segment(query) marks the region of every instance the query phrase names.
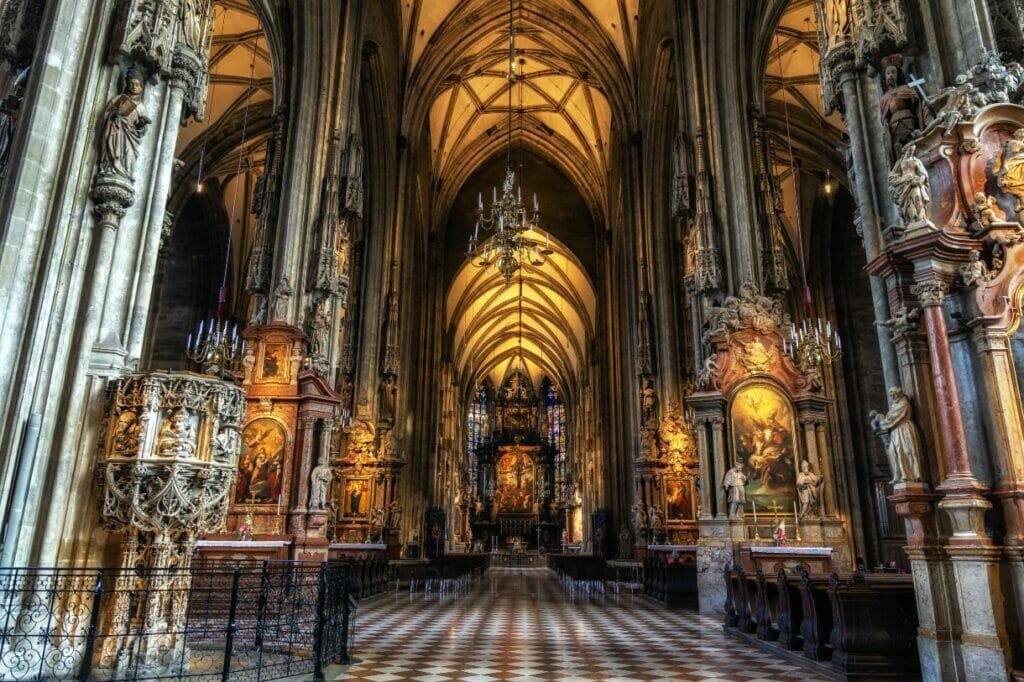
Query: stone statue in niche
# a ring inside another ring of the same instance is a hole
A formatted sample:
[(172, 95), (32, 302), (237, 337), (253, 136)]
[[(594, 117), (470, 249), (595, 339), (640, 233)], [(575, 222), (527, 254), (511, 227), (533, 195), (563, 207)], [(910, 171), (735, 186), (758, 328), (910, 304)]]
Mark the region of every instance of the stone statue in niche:
[(969, 253), (969, 258), (968, 262), (960, 266), (959, 272), (965, 286), (969, 287), (986, 282), (991, 278), (987, 264), (980, 257), (980, 252), (973, 248)]
[(893, 476), (892, 483), (921, 481), (920, 459), (922, 450), (919, 432), (913, 420), (913, 408), (909, 398), (900, 387), (889, 388), (890, 408), (885, 415), (873, 410), (868, 416), (873, 429), (886, 442), (886, 451)]
[(800, 506), (799, 516), (801, 519), (811, 516), (818, 515), (820, 511), (821, 489), (824, 483), (823, 477), (811, 470), (809, 461), (803, 460), (800, 466), (800, 471), (797, 476), (796, 483)]
[(171, 418), (165, 420), (161, 428), (158, 439), (158, 454), (163, 457), (189, 458), (195, 456), (195, 444), (196, 436), (195, 429), (186, 410), (178, 409)]
[(311, 471), (310, 488), (309, 509), (314, 510), (322, 510), (326, 508), (328, 490), (333, 480), (333, 470), (325, 460), (321, 460), (320, 463)]
[(1006, 193), (1014, 197), (1015, 201), (1014, 210), (1019, 214), (1024, 212), (1024, 128), (1020, 128), (1013, 133), (1012, 137), (1004, 142), (995, 158), (992, 171), (1000, 188)]
[(649, 379), (645, 379), (640, 390), (641, 416), (642, 425), (647, 426), (653, 426), (657, 424), (657, 406), (658, 398), (656, 389), (654, 388), (653, 381)]
[(395, 410), (397, 394), (397, 388), (394, 375), (389, 374), (385, 378), (380, 387), (379, 416), (379, 421), (389, 423), (393, 423), (395, 416)]
[(999, 207), (995, 198), (987, 195), (983, 192), (976, 192), (973, 198), (972, 213), (978, 224), (984, 227), (989, 227), (996, 223), (1004, 222), (1006, 217), (1004, 212)]
[(747, 477), (740, 462), (736, 462), (731, 469), (727, 471), (723, 479), (722, 488), (726, 491), (728, 506), (728, 515), (734, 518), (742, 514), (746, 501), (745, 487), (747, 482)]
[(788, 318), (782, 310), (781, 301), (761, 294), (756, 285), (750, 282), (744, 282), (739, 289), (739, 296), (728, 296), (721, 306), (712, 305), (707, 308), (708, 329), (705, 334), (705, 340), (745, 329), (753, 329), (763, 334), (767, 334), (777, 329), (788, 325)]
[(99, 159), (99, 171), (101, 175), (117, 177), (132, 183), (135, 178), (135, 168), (145, 133), (152, 120), (147, 113), (143, 104), (144, 86), (144, 77), (140, 68), (132, 67), (126, 73), (124, 89), (109, 102), (105, 110), (102, 139), (102, 146)]
[(916, 146), (912, 144), (905, 147), (903, 153), (896, 162), (888, 177), (891, 195), (906, 226), (920, 226), (927, 223), (927, 210), (931, 200), (927, 172), (922, 162), (916, 156)]
[(880, 114), (883, 125), (889, 134), (891, 159), (896, 159), (900, 156), (904, 146), (915, 136), (915, 132), (925, 127), (925, 116), (924, 103), (917, 91), (907, 85), (902, 69), (903, 55), (894, 55), (883, 60), (883, 72), (885, 91), (880, 100)]
[(287, 276), (281, 278), (274, 292), (274, 299), (272, 321), (286, 321), (288, 313), (288, 301), (294, 293)]

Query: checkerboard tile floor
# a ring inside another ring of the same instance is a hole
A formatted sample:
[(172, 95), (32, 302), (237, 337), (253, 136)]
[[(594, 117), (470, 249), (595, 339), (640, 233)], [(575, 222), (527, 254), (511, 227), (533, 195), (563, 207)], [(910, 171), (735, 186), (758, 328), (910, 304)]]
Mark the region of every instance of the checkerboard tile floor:
[(720, 620), (689, 612), (669, 611), (641, 597), (614, 596), (569, 602), (551, 570), (545, 568), (521, 569), (491, 568), (469, 594), (458, 599), (390, 594), (362, 605), (357, 614), (353, 665), (331, 671), (335, 680), (446, 682), (455, 680), (479, 682), (553, 680), (606, 682), (632, 680), (713, 680), (745, 682), (796, 680), (810, 682), (821, 678), (793, 664), (753, 650), (746, 650), (722, 632)]

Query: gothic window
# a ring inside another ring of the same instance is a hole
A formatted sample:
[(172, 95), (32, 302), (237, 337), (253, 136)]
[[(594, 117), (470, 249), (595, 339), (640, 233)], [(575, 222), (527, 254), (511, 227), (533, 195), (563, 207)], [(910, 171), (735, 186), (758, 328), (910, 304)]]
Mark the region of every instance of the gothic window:
[(467, 417), (467, 452), (472, 460), (475, 460), (475, 450), (484, 440), (488, 416), (488, 403), (487, 394), (483, 387), (478, 387), (470, 404)]
[(548, 388), (547, 397), (548, 435), (551, 445), (559, 454), (563, 454), (565, 450), (565, 411), (561, 400), (558, 395), (557, 391), (553, 386)]

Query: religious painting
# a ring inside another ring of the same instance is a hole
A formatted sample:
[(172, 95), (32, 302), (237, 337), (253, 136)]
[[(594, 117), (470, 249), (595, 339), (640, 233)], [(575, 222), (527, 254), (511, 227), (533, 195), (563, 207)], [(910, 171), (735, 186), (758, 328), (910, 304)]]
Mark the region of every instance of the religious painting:
[(666, 477), (665, 482), (666, 518), (667, 523), (693, 521), (695, 517), (694, 510), (693, 478)]
[(286, 380), (289, 365), (290, 347), (290, 343), (266, 343), (264, 346), (264, 351), (261, 376), (264, 381)]
[(512, 448), (504, 452), (497, 465), (498, 490), (497, 495), (499, 513), (527, 514), (532, 513), (533, 507), (534, 477), (534, 465), (528, 452), (520, 448)]
[(767, 383), (747, 384), (734, 395), (730, 409), (734, 459), (742, 465), (746, 479), (747, 512), (755, 506), (759, 512), (776, 513), (791, 511), (796, 497), (796, 431), (793, 407), (788, 398), (778, 389)]
[(278, 504), (281, 496), (286, 445), (288, 441), (285, 427), (277, 420), (265, 417), (253, 420), (246, 425), (243, 432), (244, 451), (239, 462), (234, 498), (236, 504)]
[(365, 518), (369, 517), (370, 497), (370, 483), (368, 478), (347, 478), (345, 484), (343, 506), (343, 518)]

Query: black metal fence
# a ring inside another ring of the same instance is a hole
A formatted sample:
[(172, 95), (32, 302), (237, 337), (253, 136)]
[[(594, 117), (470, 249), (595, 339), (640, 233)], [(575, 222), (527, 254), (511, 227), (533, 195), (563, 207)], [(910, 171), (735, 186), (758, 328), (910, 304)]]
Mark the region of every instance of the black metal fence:
[(325, 666), (349, 662), (356, 599), (352, 592), (351, 565), (329, 563), (251, 562), (234, 565), (205, 564), (183, 569), (149, 569), (130, 571), (107, 569), (0, 569), (0, 680), (95, 680), (99, 682), (148, 679), (177, 680), (270, 680), (303, 674), (322, 680)]

